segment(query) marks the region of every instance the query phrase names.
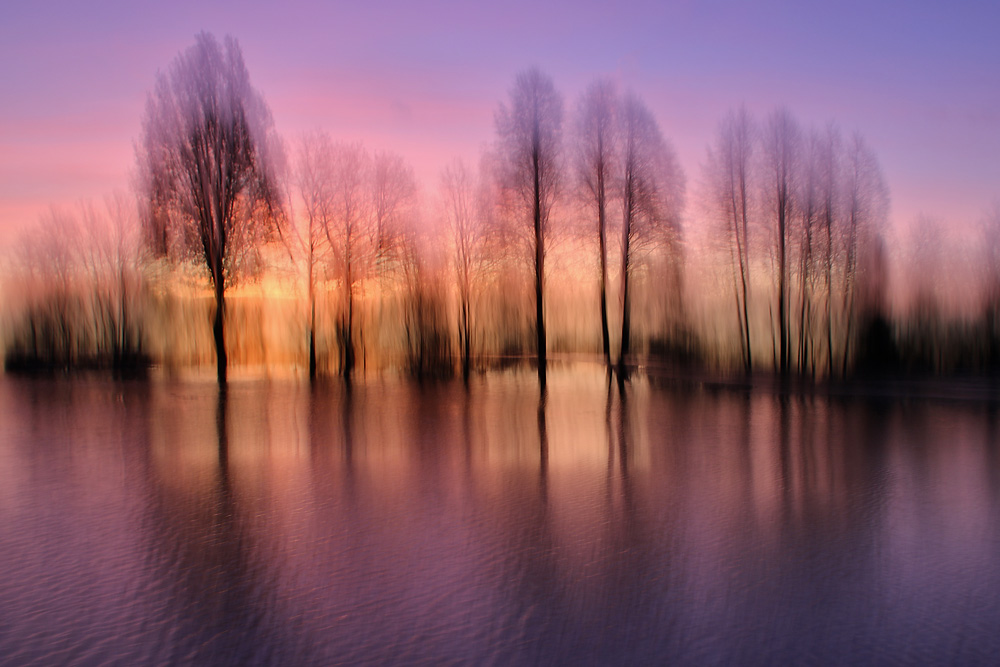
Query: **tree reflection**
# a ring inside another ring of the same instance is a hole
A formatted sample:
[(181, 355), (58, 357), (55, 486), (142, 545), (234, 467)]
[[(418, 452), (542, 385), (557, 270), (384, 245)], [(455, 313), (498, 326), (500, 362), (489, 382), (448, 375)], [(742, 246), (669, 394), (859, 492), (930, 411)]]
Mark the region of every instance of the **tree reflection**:
[(543, 503), (546, 503), (548, 498), (547, 486), (548, 472), (548, 459), (549, 455), (548, 446), (548, 436), (546, 426), (546, 410), (548, 399), (548, 389), (546, 383), (540, 384), (539, 400), (537, 413), (539, 440), (539, 482), (540, 496)]
[[(349, 395), (336, 383), (254, 385), (170, 382), (119, 383), (9, 378), (0, 384), (0, 399), (11, 418), (0, 425), (0, 517), (0, 559), (14, 565), (0, 574), (0, 618), (15, 629), (0, 636), (0, 654), (56, 659), (39, 642), (65, 647), (99, 640), (104, 662), (208, 664), (328, 664), (336, 662), (655, 663), (797, 663), (819, 654), (849, 664), (957, 656), (959, 662), (989, 662), (1000, 579), (991, 566), (998, 557), (997, 415), (994, 406), (933, 401), (896, 403), (722, 391), (680, 392), (633, 381), (608, 385), (599, 360), (593, 375), (567, 378), (553, 365), (543, 394), (529, 372), (505, 383), (474, 376), (470, 383), (356, 385)], [(311, 444), (300, 451), (297, 428), (308, 423)], [(108, 639), (124, 617), (129, 633)]]
[(231, 496), (231, 491), (229, 479), (229, 451), (227, 414), (228, 400), (228, 393), (226, 385), (220, 385), (218, 393), (216, 412), (216, 422), (219, 465), (220, 488), (225, 491), (227, 496)]
[[(159, 657), (169, 663), (190, 662), (240, 664), (269, 660), (280, 647), (281, 640), (273, 634), (276, 626), (274, 593), (268, 583), (275, 579), (267, 570), (267, 560), (259, 557), (260, 543), (253, 538), (253, 526), (249, 523), (234, 481), (230, 433), (230, 392), (224, 384), (212, 387), (215, 398), (212, 415), (188, 415), (190, 422), (175, 430), (162, 430), (154, 420), (154, 453), (148, 484), (153, 491), (146, 534), (159, 581), (164, 583), (169, 604), (165, 627), (178, 627), (160, 639)], [(190, 407), (169, 398), (158, 406), (156, 419), (172, 419), (178, 408), (187, 411)]]
[(778, 444), (780, 468), (780, 493), (783, 518), (782, 525), (787, 525), (794, 516), (793, 485), (792, 456), (790, 444), (790, 415), (789, 404), (790, 398), (787, 392), (781, 391), (777, 397), (778, 417)]
[(341, 395), (341, 416), (343, 456), (348, 474), (353, 473), (354, 451), (353, 415), (354, 409), (354, 390), (349, 379), (344, 385)]
[[(630, 552), (637, 537), (635, 520), (634, 491), (630, 463), (630, 453), (634, 445), (634, 438), (629, 405), (628, 394), (629, 388), (627, 383), (619, 382), (617, 386), (618, 409), (614, 419), (614, 431), (609, 430), (609, 479), (613, 479), (613, 467), (614, 453), (617, 448), (618, 470), (618, 478), (620, 489), (619, 509), (611, 519), (611, 524), (616, 527), (613, 532), (612, 545), (615, 549), (614, 553), (626, 553)], [(611, 410), (614, 385), (609, 381), (607, 391), (607, 406), (606, 413), (611, 427)]]

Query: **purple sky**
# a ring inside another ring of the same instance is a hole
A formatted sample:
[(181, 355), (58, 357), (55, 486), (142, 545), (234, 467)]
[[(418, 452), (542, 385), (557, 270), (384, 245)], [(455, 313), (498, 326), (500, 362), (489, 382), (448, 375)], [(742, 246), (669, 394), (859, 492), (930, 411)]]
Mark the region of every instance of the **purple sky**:
[(204, 0), (163, 3), (126, 1), (50, 2), (7, 2), (0, 27), (0, 242), (7, 243), (52, 205), (71, 205), (127, 186), (146, 95), (156, 76), (202, 29), (239, 39), (253, 82), (270, 103), (278, 129), (292, 145), (303, 131), (322, 127), (336, 138), (365, 140), (370, 147), (394, 149), (411, 161), (427, 188), (436, 187), (439, 168), (456, 155), (475, 163), (481, 145), (493, 139), (493, 112), (520, 70), (535, 64), (551, 75), (572, 110), (577, 94), (597, 75), (612, 75), (646, 100), (677, 150), (691, 189), (697, 184), (707, 145), (722, 114), (744, 101), (759, 117), (784, 104), (805, 124), (835, 120), (847, 131), (860, 130), (877, 152), (891, 190), (893, 220), (906, 223), (923, 213), (953, 224), (975, 222), (1000, 194), (1000, 7), (994, 1), (932, 2), (561, 2), (509, 0), (487, 4), (471, 2), (290, 2), (282, 4)]

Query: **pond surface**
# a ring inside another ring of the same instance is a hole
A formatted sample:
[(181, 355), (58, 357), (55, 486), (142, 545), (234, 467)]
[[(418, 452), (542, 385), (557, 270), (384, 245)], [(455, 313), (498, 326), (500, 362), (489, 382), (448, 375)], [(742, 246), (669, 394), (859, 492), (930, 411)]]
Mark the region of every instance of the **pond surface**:
[(314, 388), (292, 381), (236, 381), (223, 396), (212, 382), (164, 380), (0, 378), (0, 664), (694, 664), (994, 664), (1000, 652), (1000, 422), (996, 408), (980, 402), (829, 399), (758, 391), (675, 391), (638, 377), (622, 395), (595, 366), (554, 369), (544, 396), (530, 372), (497, 373), (462, 383), (422, 384), (389, 379), (356, 383), (348, 393), (337, 381)]

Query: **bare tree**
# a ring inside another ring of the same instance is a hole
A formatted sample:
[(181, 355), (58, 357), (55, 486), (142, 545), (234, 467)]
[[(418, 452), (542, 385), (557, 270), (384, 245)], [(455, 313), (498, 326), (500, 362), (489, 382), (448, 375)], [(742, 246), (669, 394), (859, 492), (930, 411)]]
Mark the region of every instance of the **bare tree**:
[(356, 339), (362, 336), (357, 330), (356, 294), (365, 278), (370, 275), (376, 256), (375, 241), (371, 225), (369, 185), (370, 157), (362, 144), (338, 142), (332, 145), (331, 164), (332, 193), (331, 215), (324, 227), (324, 232), (333, 251), (335, 263), (335, 274), (342, 287), (338, 332), (341, 354), (341, 373), (348, 378), (352, 375), (356, 359)]
[(406, 363), (410, 372), (421, 377), (449, 371), (452, 367), (451, 345), (448, 333), (446, 283), (444, 276), (445, 254), (440, 247), (439, 239), (424, 226), (415, 221), (403, 229), (398, 247), (393, 251), (399, 255), (405, 299), (402, 316), (405, 338)]
[(107, 199), (111, 251), (110, 255), (113, 288), (117, 297), (117, 327), (114, 348), (119, 362), (127, 361), (124, 357), (141, 353), (141, 332), (137, 316), (133, 313), (141, 286), (140, 264), (142, 255), (135, 201), (118, 191)]
[(617, 89), (611, 80), (598, 80), (589, 87), (579, 102), (576, 119), (576, 153), (575, 158), (578, 181), (585, 203), (595, 217), (599, 254), (599, 277), (602, 350), (606, 366), (611, 367), (610, 342), (607, 308), (607, 215), (613, 192), (613, 180), (619, 168), (617, 114), (620, 103)]
[(361, 291), (368, 293), (367, 303), (376, 298), (381, 309), (382, 290), (395, 273), (405, 281), (412, 253), (407, 247), (416, 200), (416, 186), (412, 170), (398, 155), (380, 152), (373, 157), (360, 142), (333, 142), (326, 133), (314, 133), (304, 140), (299, 159), (299, 186), (305, 213), (304, 241), (308, 278), (310, 321), (310, 376), (316, 374), (316, 291), (321, 275), (328, 273), (339, 285), (337, 337), (340, 355), (340, 373), (349, 378), (357, 362), (358, 346), (365, 343), (360, 302)]
[(630, 355), (631, 333), (631, 302), (630, 287), (643, 251), (659, 242), (668, 247), (677, 244), (684, 185), (683, 175), (671, 147), (666, 143), (655, 119), (642, 101), (634, 95), (626, 95), (621, 108), (622, 168), (620, 185), (623, 212), (621, 246), (621, 292), (622, 322), (620, 350), (618, 362), (619, 371), (622, 375)]
[(463, 379), (468, 380), (471, 362), (472, 312), (472, 290), (481, 257), (482, 243), (485, 237), (483, 225), (478, 224), (476, 193), (476, 186), (473, 175), (463, 161), (456, 160), (442, 171), (441, 186), (445, 216), (453, 249), (453, 262), (459, 299), (458, 331), (462, 360)]
[(834, 277), (837, 260), (837, 240), (839, 236), (841, 185), (842, 140), (838, 129), (832, 124), (827, 127), (826, 132), (816, 133), (813, 145), (814, 149), (811, 157), (814, 164), (816, 183), (816, 192), (815, 213), (819, 223), (823, 237), (821, 248), (821, 259), (824, 285), (826, 294), (825, 317), (825, 332), (827, 355), (827, 375), (832, 376), (834, 368), (834, 332), (837, 313), (835, 308), (834, 287)]
[(845, 256), (843, 294), (844, 327), (841, 372), (846, 375), (850, 361), (852, 339), (855, 335), (856, 306), (859, 277), (858, 273), (859, 255), (867, 250), (866, 245), (873, 245), (879, 236), (888, 214), (889, 201), (888, 190), (884, 182), (876, 156), (859, 133), (855, 133), (848, 149), (846, 169), (845, 234)]
[(546, 242), (549, 236), (552, 212), (557, 197), (560, 173), (561, 129), (563, 110), (562, 100), (549, 77), (534, 68), (517, 75), (510, 93), (510, 106), (501, 104), (495, 116), (502, 167), (503, 184), (515, 218), (531, 225), (534, 274), (536, 348), (539, 380), (544, 385), (546, 376), (546, 338), (544, 312), (545, 256)]
[(1000, 200), (996, 200), (979, 221), (981, 240), (978, 261), (979, 277), (982, 287), (981, 304), (986, 346), (987, 362), (994, 370), (1000, 361)]
[(81, 210), (81, 245), (78, 250), (89, 284), (94, 322), (96, 353), (98, 360), (110, 355), (112, 367), (117, 370), (126, 364), (135, 362), (140, 351), (139, 324), (133, 312), (139, 286), (140, 249), (134, 202), (120, 192), (107, 199), (103, 210), (86, 203)]
[(12, 365), (71, 366), (79, 362), (80, 352), (85, 346), (84, 326), (85, 310), (80, 288), (81, 268), (80, 250), (84, 245), (84, 236), (77, 217), (53, 207), (41, 220), (38, 226), (27, 231), (21, 238), (13, 256), (19, 265), (14, 269), (21, 283), (17, 292), (23, 300), (23, 322), (14, 333), (11, 348), (6, 351), (8, 368)]
[(214, 335), (219, 383), (227, 381), (227, 359), (225, 343), (225, 289), (239, 277), (259, 268), (258, 246), (277, 233), (281, 202), (273, 162), (279, 151), (270, 113), (261, 95), (251, 85), (238, 43), (229, 36), (221, 45), (211, 34), (197, 34), (194, 45), (178, 55), (167, 72), (158, 74), (155, 88), (148, 98), (138, 156), (145, 196), (149, 202), (147, 226), (154, 251), (162, 253), (178, 252), (199, 257), (207, 269), (215, 293)]
[(800, 182), (798, 214), (798, 329), (797, 350), (794, 355), (793, 360), (800, 373), (808, 373), (813, 361), (814, 343), (813, 329), (815, 278), (816, 229), (819, 192), (818, 174), (816, 154), (819, 143), (819, 134), (812, 132), (806, 145)]
[(789, 254), (795, 203), (794, 199), (801, 135), (798, 124), (787, 110), (782, 109), (770, 114), (764, 134), (764, 191), (774, 223), (774, 241), (777, 258), (777, 286), (779, 345), (777, 365), (781, 375), (788, 374), (790, 357), (789, 334)]
[(81, 235), (80, 246), (76, 251), (83, 268), (83, 278), (90, 294), (89, 310), (93, 323), (94, 344), (96, 357), (111, 354), (114, 368), (119, 366), (117, 342), (118, 338), (117, 298), (116, 281), (118, 273), (115, 269), (115, 250), (108, 219), (99, 213), (97, 208), (91, 203), (81, 205), (80, 226)]
[[(408, 247), (418, 215), (418, 191), (413, 169), (400, 155), (387, 151), (378, 151), (371, 158), (368, 189), (370, 199), (371, 231), (373, 238), (373, 278), (372, 289), (368, 291), (374, 307), (368, 309), (376, 343), (386, 344), (383, 335), (387, 329), (387, 323), (397, 319), (396, 314), (386, 315), (401, 304), (392, 302), (392, 296), (405, 296), (394, 292), (392, 287), (415, 276), (410, 261), (414, 256)], [(418, 275), (425, 276), (430, 272), (424, 271)]]
[(412, 169), (400, 155), (385, 151), (380, 151), (375, 154), (372, 160), (370, 178), (371, 214), (373, 218), (373, 232), (375, 237), (376, 269), (380, 280), (384, 279), (401, 246), (401, 239), (407, 226), (407, 218), (412, 216), (412, 210), (415, 205), (417, 190), (416, 181)]
[(133, 203), (120, 194), (108, 198), (104, 207), (86, 201), (75, 211), (53, 209), (36, 227), (28, 231), (15, 252), (15, 275), (21, 282), (18, 292), (23, 302), (10, 356), (14, 364), (50, 366), (86, 364), (109, 367), (116, 371), (139, 360), (141, 327), (134, 311), (140, 285), (138, 240)]
[(753, 155), (757, 134), (756, 124), (744, 106), (728, 114), (719, 127), (715, 145), (709, 148), (707, 168), (710, 201), (714, 214), (722, 224), (729, 242), (734, 278), (734, 293), (745, 372), (750, 372), (753, 364), (749, 319), (749, 297), (751, 285), (750, 222), (752, 207)]
[(324, 274), (323, 269), (330, 260), (331, 247), (326, 231), (333, 221), (333, 144), (328, 134), (316, 132), (303, 138), (298, 158), (297, 175), (299, 190), (304, 210), (305, 224), (301, 231), (307, 277), (307, 294), (309, 313), (308, 367), (310, 379), (314, 379), (317, 372), (316, 337), (316, 298), (317, 284)]

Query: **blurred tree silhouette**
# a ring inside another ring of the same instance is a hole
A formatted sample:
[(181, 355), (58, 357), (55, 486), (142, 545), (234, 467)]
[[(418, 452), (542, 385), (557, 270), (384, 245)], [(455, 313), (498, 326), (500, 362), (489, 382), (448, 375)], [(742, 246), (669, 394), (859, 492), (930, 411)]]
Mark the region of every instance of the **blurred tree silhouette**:
[(620, 99), (613, 82), (609, 80), (598, 80), (589, 87), (581, 98), (577, 109), (575, 131), (575, 159), (578, 187), (586, 208), (590, 214), (596, 216), (599, 260), (599, 294), (602, 339), (602, 351), (606, 366), (611, 367), (610, 337), (607, 304), (608, 269), (607, 264), (607, 239), (608, 215), (613, 196), (614, 182), (620, 163), (618, 116)]
[(159, 73), (147, 103), (137, 155), (143, 193), (148, 205), (145, 217), (148, 243), (155, 254), (176, 259), (196, 256), (206, 267), (215, 294), (214, 335), (219, 383), (226, 382), (227, 362), (225, 335), (225, 289), (239, 277), (260, 271), (259, 245), (280, 232), (281, 202), (275, 167), (281, 153), (269, 111), (261, 95), (251, 86), (238, 42), (228, 36), (222, 46), (212, 35), (203, 32), (196, 36), (195, 44), (177, 56), (167, 73)]
[(672, 149), (663, 137), (657, 122), (643, 102), (636, 95), (628, 95), (623, 99), (620, 115), (622, 149), (620, 187), (622, 206), (621, 269), (621, 338), (618, 364), (620, 372), (624, 371), (629, 358), (632, 335), (632, 307), (630, 289), (643, 253), (654, 252), (665, 257), (667, 262), (675, 267), (680, 261), (680, 217), (683, 206), (684, 177)]
[(799, 162), (801, 158), (801, 131), (797, 122), (786, 109), (779, 109), (769, 116), (764, 132), (764, 163), (765, 197), (773, 223), (774, 242), (777, 258), (777, 292), (778, 348), (777, 367), (782, 376), (789, 372), (790, 351), (789, 298), (790, 264), (789, 260), (793, 220), (796, 203), (796, 187), (799, 176)]
[(753, 366), (749, 311), (751, 279), (750, 229), (753, 210), (752, 198), (754, 186), (753, 157), (757, 136), (757, 127), (746, 108), (741, 107), (727, 115), (720, 125), (715, 143), (709, 149), (706, 169), (710, 214), (720, 223), (724, 234), (728, 241), (733, 277), (734, 291), (744, 370), (749, 373)]
[(501, 104), (496, 114), (502, 182), (512, 216), (519, 222), (529, 223), (532, 231), (530, 245), (533, 252), (536, 348), (539, 380), (544, 385), (546, 373), (546, 341), (544, 297), (546, 242), (549, 236), (553, 208), (559, 192), (563, 105), (551, 79), (537, 69), (530, 69), (518, 75), (510, 94), (510, 106)]
[(11, 368), (54, 368), (76, 366), (111, 367), (115, 372), (146, 364), (142, 349), (141, 299), (144, 287), (140, 267), (141, 260), (133, 202), (120, 193), (107, 199), (104, 208), (83, 202), (77, 212), (54, 209), (23, 237), (16, 251), (15, 262), (11, 267), (20, 306), (13, 328), (10, 348), (6, 352), (6, 365)]

